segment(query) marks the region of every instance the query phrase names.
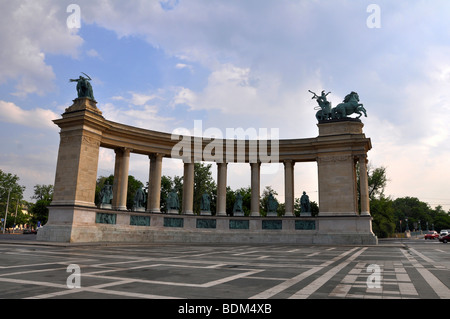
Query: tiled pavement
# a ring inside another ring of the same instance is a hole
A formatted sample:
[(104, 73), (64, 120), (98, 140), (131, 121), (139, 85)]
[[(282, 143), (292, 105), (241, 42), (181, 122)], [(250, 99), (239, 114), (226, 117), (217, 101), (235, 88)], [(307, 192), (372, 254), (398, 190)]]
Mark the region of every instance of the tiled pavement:
[(368, 298), (391, 299), (409, 298), (431, 299), (450, 298), (450, 244), (413, 240), (401, 242), (381, 242), (376, 246), (250, 245), (189, 245), (41, 245), (35, 241), (13, 242), (0, 238), (0, 298), (20, 299), (25, 298), (38, 299), (59, 298), (82, 299), (125, 298), (242, 299), (364, 299)]

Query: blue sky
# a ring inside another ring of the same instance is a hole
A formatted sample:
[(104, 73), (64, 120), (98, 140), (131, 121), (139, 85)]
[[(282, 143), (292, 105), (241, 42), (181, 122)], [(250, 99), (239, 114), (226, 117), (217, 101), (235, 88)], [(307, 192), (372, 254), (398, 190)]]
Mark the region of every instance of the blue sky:
[[(225, 0), (112, 1), (0, 0), (0, 75), (0, 169), (18, 175), (26, 190), (26, 200), (31, 196), (34, 184), (53, 184), (59, 139), (58, 128), (50, 121), (59, 117), (76, 96), (75, 85), (68, 81), (84, 72), (91, 76), (97, 105), (107, 119), (144, 128), (170, 132), (177, 128), (193, 129), (195, 120), (202, 120), (203, 129), (216, 127), (225, 133), (226, 128), (277, 128), (280, 138), (317, 137), (314, 103), (308, 91), (332, 91), (328, 99), (336, 106), (351, 91), (357, 91), (368, 113), (363, 131), (372, 139), (373, 148), (369, 153), (369, 161), (375, 167), (386, 166), (389, 182), (385, 194), (393, 197), (414, 196), (435, 206), (440, 203), (449, 210), (450, 118), (450, 3), (446, 0), (353, 1), (349, 0)], [(315, 163), (295, 165), (295, 192), (298, 198), (304, 189), (317, 201), (317, 174)], [(245, 165), (232, 164), (229, 170), (229, 184), (233, 189), (250, 185), (250, 169)], [(132, 155), (129, 172), (144, 182), (148, 179), (148, 158)], [(262, 175), (262, 188), (271, 185), (283, 200), (283, 175), (281, 169), (278, 174)], [(110, 175), (114, 170), (113, 152), (102, 148), (98, 175)], [(66, 12), (70, 3), (80, 7), (81, 28), (70, 28), (66, 21), (74, 11)], [(163, 164), (163, 175), (182, 175), (181, 162), (168, 160)], [(380, 28), (370, 28), (367, 21), (375, 18)], [(375, 3), (378, 15), (367, 8)]]

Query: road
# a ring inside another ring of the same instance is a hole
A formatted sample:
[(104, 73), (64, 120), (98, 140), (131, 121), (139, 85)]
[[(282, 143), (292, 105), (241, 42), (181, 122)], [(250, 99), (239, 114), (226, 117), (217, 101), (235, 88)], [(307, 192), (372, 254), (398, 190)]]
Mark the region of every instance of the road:
[(108, 298), (127, 299), (186, 299), (249, 300), (258, 301), (308, 299), (450, 299), (450, 244), (416, 239), (381, 240), (377, 246), (268, 245), (194, 244), (94, 244), (79, 245), (38, 243), (32, 235), (1, 235), (0, 240), (0, 298), (19, 299), (99, 299)]

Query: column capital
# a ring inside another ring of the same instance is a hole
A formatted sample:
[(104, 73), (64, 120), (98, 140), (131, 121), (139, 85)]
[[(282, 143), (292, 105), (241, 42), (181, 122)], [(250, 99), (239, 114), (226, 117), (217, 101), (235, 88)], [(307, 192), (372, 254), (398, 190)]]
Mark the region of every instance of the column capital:
[(355, 158), (360, 161), (364, 160), (366, 162), (368, 161), (368, 157), (367, 154), (358, 154), (354, 156), (356, 157)]
[(219, 165), (223, 165), (227, 166), (228, 164), (228, 162), (224, 162), (226, 161), (222, 162), (215, 162), (219, 167)]
[(292, 166), (294, 166), (296, 162), (295, 161), (290, 159), (285, 159), (287, 160), (283, 160), (282, 162), (284, 165), (285, 166), (288, 164), (292, 164)]
[(120, 152), (125, 153), (123, 154), (128, 154), (134, 150), (132, 148), (122, 147), (118, 147), (114, 149), (114, 151), (116, 154)]
[(149, 159), (152, 160), (150, 159), (163, 158), (164, 156), (164, 154), (162, 153), (152, 153), (148, 155)]

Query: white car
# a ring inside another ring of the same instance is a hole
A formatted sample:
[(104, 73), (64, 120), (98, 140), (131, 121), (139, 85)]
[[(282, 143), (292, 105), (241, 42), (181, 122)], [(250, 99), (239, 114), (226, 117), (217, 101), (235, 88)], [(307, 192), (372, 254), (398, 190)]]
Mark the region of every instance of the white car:
[(442, 230), (441, 230), (439, 234), (439, 238), (440, 238), (449, 234), (450, 230), (444, 229)]

